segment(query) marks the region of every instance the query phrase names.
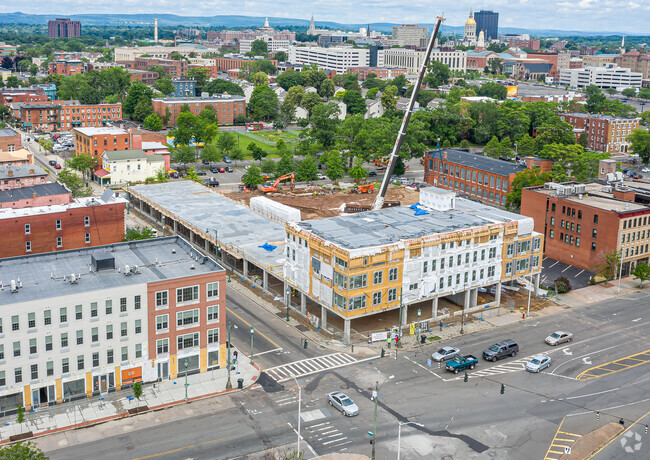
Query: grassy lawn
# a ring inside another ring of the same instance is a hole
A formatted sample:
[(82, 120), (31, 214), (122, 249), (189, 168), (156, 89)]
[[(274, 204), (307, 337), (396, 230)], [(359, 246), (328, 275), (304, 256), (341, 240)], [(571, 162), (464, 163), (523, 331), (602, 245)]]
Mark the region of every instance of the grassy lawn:
[(247, 159), (252, 158), (247, 147), (252, 142), (262, 149), (268, 152), (268, 158), (279, 157), (275, 145), (279, 139), (283, 139), (290, 148), (296, 145), (298, 141), (298, 135), (294, 132), (272, 131), (268, 131), (266, 132), (244, 133), (237, 133), (239, 144)]

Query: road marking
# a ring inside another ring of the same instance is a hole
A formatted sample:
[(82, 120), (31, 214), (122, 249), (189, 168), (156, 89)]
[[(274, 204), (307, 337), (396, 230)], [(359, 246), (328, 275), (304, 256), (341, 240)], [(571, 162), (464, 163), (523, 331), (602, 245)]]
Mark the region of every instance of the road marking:
[[(255, 333), (260, 335), (266, 339), (269, 342), (278, 348), (282, 348), (281, 346), (276, 343), (263, 333), (257, 330), (256, 329)], [(249, 327), (253, 326), (245, 320), (240, 316), (232, 311), (230, 308), (226, 308), (228, 312), (236, 317)]]
[(584, 272), (584, 270), (582, 270), (573, 277), (575, 278), (577, 277)]
[[(318, 455), (307, 440), (301, 435), (303, 434), (298, 433), (296, 429), (288, 422), (287, 421), (287, 426), (288, 424), (299, 437), (300, 437), (301, 441), (305, 441), (305, 442), (307, 446), (310, 450), (314, 456), (314, 457), (318, 456)], [(133, 459), (136, 460), (138, 459)]]
[[(614, 406), (598, 409), (602, 412), (610, 410), (617, 409), (646, 402), (650, 401), (650, 397), (645, 399), (625, 404)], [(574, 416), (578, 416), (582, 415), (593, 414), (596, 409), (592, 411), (583, 412), (572, 414), (568, 414), (567, 417)]]
[[(583, 381), (597, 378), (616, 373), (642, 365), (650, 362), (650, 348), (649, 350), (612, 361), (590, 368), (584, 371), (577, 376), (577, 380)], [(633, 360), (638, 362), (628, 364), (623, 362), (627, 360)], [(616, 369), (607, 368), (610, 366), (620, 366), (620, 368)]]
[(273, 352), (276, 352), (280, 350), (283, 350), (283, 348), (275, 348), (277, 349), (268, 350), (263, 352), (259, 352), (254, 356), (258, 357), (265, 354)]
[(589, 356), (582, 358), (583, 363), (588, 365), (592, 363)]
[(405, 358), (423, 369), (427, 371), (433, 375), (439, 378), (444, 380), (443, 377), (442, 377), (438, 375), (434, 372), (423, 365), (413, 360), (407, 356), (403, 354), (404, 358)]
[(544, 460), (559, 460), (565, 453), (565, 448), (568, 447), (570, 448), (576, 441), (582, 437), (582, 435), (563, 431), (561, 429), (566, 417), (563, 418), (558, 428), (544, 457)]
[(344, 367), (349, 365), (377, 359), (379, 356), (359, 360), (345, 353), (333, 353), (333, 354), (300, 360), (267, 369), (263, 371), (279, 383), (290, 380), (292, 373), (297, 378), (319, 373), (328, 370)]
[(558, 261), (557, 261), (549, 267), (549, 269), (552, 268), (560, 262)]
[(603, 445), (593, 453), (593, 455), (597, 455), (597, 453), (602, 451), (612, 443), (618, 439), (622, 436), (633, 427), (637, 424), (650, 413), (650, 411), (648, 411), (642, 416), (634, 422), (627, 427), (626, 429), (619, 433), (619, 435), (615, 437), (608, 442)]
[(571, 350), (570, 352), (569, 349), (570, 348), (566, 348), (562, 350), (565, 355), (567, 355), (571, 356), (572, 354)]
[(562, 273), (563, 273), (572, 267), (570, 265), (568, 266), (563, 270), (562, 269)]
[(639, 318), (632, 320), (632, 322), (636, 322), (641, 320), (643, 318)]

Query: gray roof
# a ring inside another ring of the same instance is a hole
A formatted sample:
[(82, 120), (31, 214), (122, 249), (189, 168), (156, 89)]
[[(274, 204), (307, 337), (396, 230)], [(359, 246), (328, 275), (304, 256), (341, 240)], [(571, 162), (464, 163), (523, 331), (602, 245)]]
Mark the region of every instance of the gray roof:
[[(147, 158), (147, 156), (142, 149), (130, 149), (126, 150), (111, 151), (105, 150), (102, 156), (105, 156), (108, 161), (134, 160), (139, 159), (143, 159)], [(158, 158), (157, 156), (151, 156), (154, 158)]]
[(46, 183), (48, 184), (43, 184), (31, 186), (10, 190), (0, 191), (0, 203), (10, 202), (15, 201), (32, 198), (34, 195), (39, 196), (44, 196), (64, 194), (70, 193), (64, 186), (58, 183)]
[[(224, 270), (215, 261), (200, 254), (181, 238), (175, 236), (64, 251), (9, 258), (3, 259), (0, 268), (0, 278), (5, 286), (0, 292), (0, 305), (10, 305), (22, 302), (94, 291), (104, 289), (174, 279)], [(90, 270), (92, 256), (101, 259), (105, 257), (114, 258), (114, 269)], [(11, 280), (19, 280), (22, 285), (15, 294), (7, 286)], [(124, 269), (127, 264), (131, 267), (138, 266), (138, 274), (124, 275)], [(72, 273), (82, 276), (74, 284), (69, 281)]]
[[(166, 183), (131, 186), (129, 192), (154, 204), (159, 208), (164, 209), (182, 223), (202, 232), (210, 231), (210, 240), (214, 240), (214, 231), (218, 231), (218, 241), (225, 250), (241, 253), (249, 260), (253, 260), (280, 275), (284, 261), (285, 229), (284, 225), (271, 220), (236, 202), (206, 187), (191, 181), (175, 181)], [(279, 247), (270, 252), (258, 247), (268, 242)]]
[(17, 135), (18, 133), (12, 129), (10, 128), (2, 128), (4, 129), (0, 129), (0, 137), (12, 137)]
[[(0, 166), (0, 179), (20, 178), (32, 176), (36, 176), (47, 175), (47, 172), (43, 170), (43, 169), (36, 165), (14, 165), (12, 166)], [(12, 170), (12, 177), (7, 173)]]
[[(443, 149), (443, 152), (447, 152), (447, 160), (442, 160), (452, 163), (474, 168), (489, 173), (502, 176), (507, 176), (525, 170), (525, 166), (520, 165), (506, 161), (453, 149)], [(433, 157), (433, 150), (428, 153)]]

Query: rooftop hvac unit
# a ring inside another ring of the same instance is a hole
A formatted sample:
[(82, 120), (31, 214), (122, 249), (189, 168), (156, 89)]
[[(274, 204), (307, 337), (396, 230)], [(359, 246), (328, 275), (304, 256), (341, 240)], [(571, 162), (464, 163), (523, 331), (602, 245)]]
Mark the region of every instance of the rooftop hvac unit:
[(606, 180), (608, 183), (613, 182), (616, 180), (616, 177), (614, 173), (607, 173), (606, 176)]
[(623, 179), (623, 173), (620, 171), (616, 171), (615, 174), (615, 180), (618, 181), (622, 181)]
[[(608, 185), (604, 185), (606, 186), (603, 186), (602, 191), (608, 193), (612, 193), (612, 186)], [(613, 177), (613, 174), (612, 175)]]
[(586, 191), (586, 185), (584, 184), (577, 184), (572, 188), (574, 188), (574, 192), (580, 194), (584, 194)]

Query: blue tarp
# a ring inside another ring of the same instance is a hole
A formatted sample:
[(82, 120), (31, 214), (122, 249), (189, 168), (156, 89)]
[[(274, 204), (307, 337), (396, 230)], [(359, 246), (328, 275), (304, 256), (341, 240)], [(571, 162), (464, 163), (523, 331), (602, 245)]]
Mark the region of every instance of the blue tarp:
[(421, 205), (420, 203), (416, 203), (409, 206), (409, 208), (413, 210), (417, 210)]
[(266, 251), (270, 251), (269, 252), (274, 250), (278, 247), (277, 246), (269, 244), (270, 243), (264, 243), (263, 245), (257, 246), (259, 247), (266, 250)]
[(422, 209), (418, 209), (415, 213), (414, 215), (417, 216), (429, 214), (428, 212)]

